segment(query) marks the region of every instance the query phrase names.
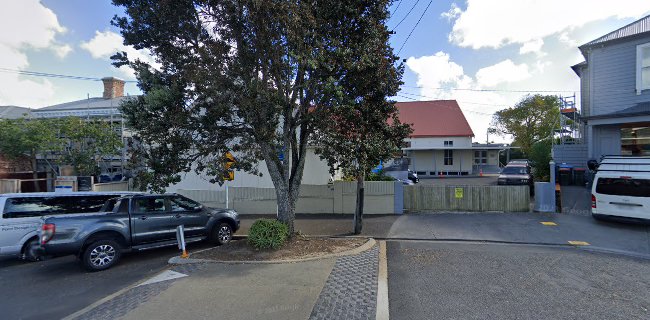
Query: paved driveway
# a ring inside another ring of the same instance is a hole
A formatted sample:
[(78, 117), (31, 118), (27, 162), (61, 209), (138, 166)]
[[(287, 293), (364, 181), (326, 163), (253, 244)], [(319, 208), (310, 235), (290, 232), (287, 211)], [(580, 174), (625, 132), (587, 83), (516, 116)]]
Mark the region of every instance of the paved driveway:
[[(633, 224), (627, 224), (612, 222), (599, 222), (588, 216), (581, 216), (562, 214), (520, 213), (505, 214), (501, 213), (433, 213), (431, 214), (411, 214), (405, 215), (396, 220), (388, 234), (388, 238), (399, 239), (460, 240), (524, 243), (539, 243), (544, 244), (567, 245), (571, 241), (582, 241), (588, 243), (587, 249), (616, 251), (633, 255), (639, 255), (650, 257), (650, 226)], [(541, 222), (552, 223), (546, 226)]]
[(554, 248), (524, 245), (471, 244), (392, 241), (388, 245), (389, 296), (390, 318), (394, 320), (409, 319), (650, 319), (650, 263), (646, 260), (582, 251), (571, 248)]

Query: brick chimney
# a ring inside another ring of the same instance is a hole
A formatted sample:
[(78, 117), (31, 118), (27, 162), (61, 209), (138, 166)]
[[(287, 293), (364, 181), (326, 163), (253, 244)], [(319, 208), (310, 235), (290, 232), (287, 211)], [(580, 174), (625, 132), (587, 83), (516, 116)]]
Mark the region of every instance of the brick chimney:
[(124, 87), (125, 81), (118, 78), (112, 77), (106, 77), (101, 79), (103, 82), (104, 86), (103, 99), (111, 99), (120, 97), (124, 96)]

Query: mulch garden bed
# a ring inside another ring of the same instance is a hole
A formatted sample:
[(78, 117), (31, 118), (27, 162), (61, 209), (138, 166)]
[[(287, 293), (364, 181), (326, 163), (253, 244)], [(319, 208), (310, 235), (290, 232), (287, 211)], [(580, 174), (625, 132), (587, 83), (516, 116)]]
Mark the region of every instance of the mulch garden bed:
[(223, 261), (258, 261), (287, 260), (311, 258), (342, 252), (356, 248), (362, 245), (368, 241), (367, 239), (351, 238), (314, 238), (299, 236), (295, 236), (283, 246), (276, 250), (271, 249), (259, 250), (249, 246), (246, 239), (240, 240), (233, 240), (229, 244), (212, 248), (207, 250), (191, 254), (190, 258), (195, 259), (203, 259)]

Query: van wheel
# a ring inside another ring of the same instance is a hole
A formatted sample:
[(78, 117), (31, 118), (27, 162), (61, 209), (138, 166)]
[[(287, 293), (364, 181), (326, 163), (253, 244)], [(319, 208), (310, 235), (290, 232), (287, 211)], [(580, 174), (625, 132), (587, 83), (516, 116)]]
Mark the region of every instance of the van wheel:
[(111, 267), (118, 262), (121, 256), (121, 247), (115, 240), (99, 240), (92, 243), (84, 250), (81, 260), (82, 265), (89, 271), (99, 271), (107, 269)]
[(209, 240), (214, 244), (219, 245), (223, 245), (228, 243), (232, 240), (233, 230), (229, 223), (218, 223), (212, 230), (209, 236)]
[(41, 260), (42, 257), (38, 254), (37, 250), (39, 245), (38, 238), (34, 238), (26, 243), (24, 246), (22, 258), (26, 261), (31, 262), (35, 262)]

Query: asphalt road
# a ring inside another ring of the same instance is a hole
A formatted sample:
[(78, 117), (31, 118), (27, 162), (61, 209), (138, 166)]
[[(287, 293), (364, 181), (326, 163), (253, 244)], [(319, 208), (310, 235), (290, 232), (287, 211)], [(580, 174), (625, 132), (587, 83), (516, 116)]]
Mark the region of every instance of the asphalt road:
[[(70, 256), (32, 263), (27, 263), (14, 260), (0, 260), (0, 319), (59, 319), (69, 315), (109, 295), (155, 274), (168, 267), (167, 260), (179, 252), (174, 248), (165, 248), (124, 255), (118, 265), (106, 271), (90, 273), (84, 270), (79, 264), (74, 257)], [(208, 246), (208, 244), (195, 244), (188, 248), (192, 251)]]
[(574, 248), (550, 247), (523, 245), (442, 243), (427, 242), (389, 241), (387, 249), (390, 318), (395, 320), (408, 319), (650, 319), (650, 261), (621, 256), (583, 251)]

